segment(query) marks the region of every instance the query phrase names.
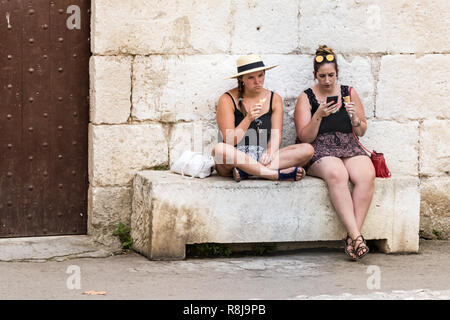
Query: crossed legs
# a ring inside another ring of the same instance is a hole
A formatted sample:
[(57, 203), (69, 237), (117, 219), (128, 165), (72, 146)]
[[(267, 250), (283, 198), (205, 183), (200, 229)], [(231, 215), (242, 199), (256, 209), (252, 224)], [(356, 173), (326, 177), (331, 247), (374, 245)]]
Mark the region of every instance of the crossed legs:
[[(232, 171), (235, 166), (251, 175), (273, 180), (278, 179), (278, 169), (285, 169), (286, 173), (293, 171), (295, 166), (303, 167), (313, 156), (314, 150), (310, 144), (299, 144), (288, 146), (277, 151), (274, 155), (272, 162), (265, 166), (243, 152), (237, 150), (234, 146), (223, 143), (218, 143), (214, 148), (212, 154), (216, 161), (216, 169), (219, 175), (224, 176), (232, 176)], [(303, 177), (302, 170), (299, 170), (297, 174), (297, 180), (299, 180)]]

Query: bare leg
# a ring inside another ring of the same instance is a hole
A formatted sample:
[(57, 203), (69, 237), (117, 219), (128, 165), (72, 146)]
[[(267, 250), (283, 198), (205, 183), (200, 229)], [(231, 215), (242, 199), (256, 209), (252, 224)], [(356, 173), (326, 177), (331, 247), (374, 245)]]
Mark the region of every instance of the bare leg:
[(308, 170), (308, 174), (322, 178), (327, 183), (331, 200), (336, 211), (351, 238), (354, 239), (360, 234), (354, 214), (354, 208), (352, 199), (348, 184), (349, 176), (346, 168), (341, 159), (334, 157), (324, 157), (314, 163)]
[(314, 153), (314, 149), (311, 145), (306, 143), (296, 144), (288, 146), (279, 150), (274, 154), (274, 158), (271, 163), (266, 166), (272, 169), (280, 169), (289, 168), (297, 166), (301, 167), (305, 166), (312, 157)]
[(352, 196), (355, 218), (359, 231), (361, 231), (373, 197), (374, 189), (375, 171), (369, 157), (365, 156), (356, 156), (354, 157), (342, 159), (349, 174), (350, 179), (354, 185)]
[(243, 152), (237, 150), (234, 146), (227, 144), (223, 143), (219, 143), (214, 147), (213, 152), (213, 156), (216, 162), (216, 168), (219, 174), (225, 176), (231, 176), (231, 174), (233, 167), (237, 167), (244, 171), (250, 175), (257, 176), (272, 180), (276, 180), (278, 177), (278, 171), (265, 167), (254, 159)]

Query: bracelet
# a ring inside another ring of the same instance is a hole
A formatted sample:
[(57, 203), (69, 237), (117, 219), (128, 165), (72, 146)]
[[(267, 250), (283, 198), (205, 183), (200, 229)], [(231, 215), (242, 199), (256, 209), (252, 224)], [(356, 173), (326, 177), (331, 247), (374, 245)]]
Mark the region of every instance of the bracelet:
[(352, 125), (354, 127), (359, 127), (361, 125), (361, 121), (359, 118), (359, 121), (357, 125), (353, 125), (353, 122)]

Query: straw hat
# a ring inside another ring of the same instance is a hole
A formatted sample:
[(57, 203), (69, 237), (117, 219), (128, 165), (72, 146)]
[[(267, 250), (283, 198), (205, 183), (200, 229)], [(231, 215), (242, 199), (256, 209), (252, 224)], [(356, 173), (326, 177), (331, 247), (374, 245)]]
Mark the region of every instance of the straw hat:
[(249, 54), (251, 55), (247, 55), (239, 57), (236, 62), (237, 66), (237, 71), (238, 73), (230, 77), (231, 78), (235, 78), (240, 76), (246, 74), (263, 70), (269, 70), (279, 65), (269, 66), (265, 66), (262, 60), (261, 56), (260, 56), (256, 54)]

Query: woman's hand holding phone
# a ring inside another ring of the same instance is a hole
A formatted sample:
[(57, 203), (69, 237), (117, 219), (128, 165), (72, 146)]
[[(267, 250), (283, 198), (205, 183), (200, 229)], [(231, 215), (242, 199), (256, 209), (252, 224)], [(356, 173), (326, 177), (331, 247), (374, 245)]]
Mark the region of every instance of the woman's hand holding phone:
[(331, 101), (327, 103), (326, 102), (322, 102), (319, 106), (316, 112), (318, 112), (318, 115), (321, 117), (326, 117), (333, 113), (338, 111), (339, 109), (339, 108), (338, 104), (334, 101)]

